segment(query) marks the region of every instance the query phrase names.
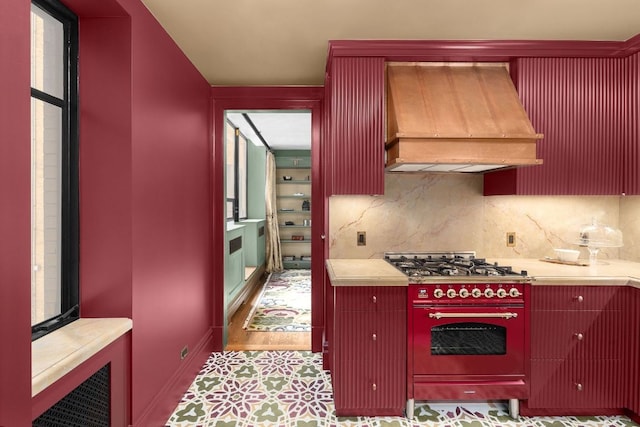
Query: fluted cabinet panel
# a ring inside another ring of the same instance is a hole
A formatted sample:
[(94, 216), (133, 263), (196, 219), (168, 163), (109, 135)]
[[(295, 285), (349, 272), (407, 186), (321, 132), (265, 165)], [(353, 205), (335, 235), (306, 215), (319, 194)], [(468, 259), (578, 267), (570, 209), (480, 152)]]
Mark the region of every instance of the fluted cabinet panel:
[(529, 404), (530, 408), (565, 409), (573, 409), (620, 408), (624, 406), (624, 389), (622, 379), (624, 375), (622, 362), (618, 360), (590, 360), (580, 361), (548, 360), (532, 360), (532, 367), (531, 390)]
[(629, 374), (629, 338), (633, 325), (627, 317), (629, 302), (628, 288), (615, 286), (535, 286), (531, 292), (531, 367), (530, 376), (531, 392), (528, 404), (530, 408), (572, 410), (570, 409), (621, 408), (627, 405), (629, 393), (626, 380)]
[(629, 290), (628, 305), (626, 324), (630, 329), (628, 336), (627, 342), (629, 346), (627, 364), (628, 368), (627, 385), (627, 391), (629, 402), (628, 406), (635, 414), (640, 414), (640, 319), (640, 289), (634, 288)]
[(625, 79), (628, 83), (629, 87), (627, 93), (627, 103), (629, 107), (629, 117), (628, 124), (625, 130), (627, 134), (627, 141), (625, 161), (624, 191), (630, 195), (636, 195), (640, 194), (640, 54), (635, 54), (625, 59), (626, 63), (626, 74)]
[(626, 101), (625, 65), (623, 60), (616, 58), (527, 58), (518, 60), (517, 85), (519, 95), (536, 131), (543, 133), (544, 137), (539, 144), (539, 157), (545, 161), (541, 167), (522, 168), (519, 192), (525, 194), (618, 194), (622, 192), (623, 150), (625, 143), (628, 108)]
[(332, 364), (331, 371), (336, 416), (371, 416), (402, 415), (406, 400), (406, 351), (407, 347), (406, 314), (406, 287), (334, 287), (335, 305), (332, 341)]
[(344, 194), (384, 194), (384, 138), (385, 102), (384, 93), (385, 87), (384, 58), (352, 57), (334, 57), (331, 64), (330, 125), (329, 141), (330, 147), (329, 160), (327, 166), (330, 171), (330, 187), (329, 195)]

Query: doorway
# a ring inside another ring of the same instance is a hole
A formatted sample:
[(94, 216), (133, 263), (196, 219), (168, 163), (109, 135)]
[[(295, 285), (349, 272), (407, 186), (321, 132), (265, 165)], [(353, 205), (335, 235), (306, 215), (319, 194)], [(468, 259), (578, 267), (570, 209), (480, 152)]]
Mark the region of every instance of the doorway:
[(228, 250), (225, 254), (225, 290), (226, 350), (311, 350), (311, 257), (312, 141), (312, 114), (310, 110), (224, 110), (226, 229)]
[(225, 314), (225, 254), (228, 248), (226, 224), (226, 205), (222, 202), (225, 197), (225, 176), (224, 129), (225, 111), (230, 110), (311, 110), (311, 147), (312, 159), (311, 176), (312, 188), (311, 235), (315, 237), (311, 243), (312, 261), (312, 273), (311, 296), (312, 311), (311, 352), (319, 352), (323, 351), (323, 338), (325, 326), (325, 271), (324, 264), (327, 252), (326, 231), (326, 203), (324, 193), (324, 173), (322, 163), (321, 125), (323, 121), (323, 108), (324, 88), (320, 86), (316, 87), (289, 87), (265, 86), (261, 87), (211, 87), (211, 105), (213, 117), (211, 155), (211, 195), (212, 228), (211, 237), (213, 258), (211, 303), (212, 309), (211, 334), (212, 350), (223, 351), (227, 343), (227, 320)]

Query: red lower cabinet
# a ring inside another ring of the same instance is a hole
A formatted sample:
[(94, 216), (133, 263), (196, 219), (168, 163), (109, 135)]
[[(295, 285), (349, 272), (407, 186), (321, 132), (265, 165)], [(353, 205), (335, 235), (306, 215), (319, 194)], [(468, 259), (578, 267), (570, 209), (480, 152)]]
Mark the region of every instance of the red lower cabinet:
[(640, 288), (629, 288), (627, 301), (629, 305), (625, 322), (630, 325), (631, 330), (628, 339), (629, 348), (627, 362), (627, 384), (628, 408), (634, 413), (633, 417), (636, 422), (640, 424)]
[(334, 287), (334, 316), (331, 372), (336, 416), (374, 416), (403, 415), (406, 402), (406, 287), (351, 286), (349, 287)]
[(532, 290), (531, 307), (531, 347), (530, 396), (523, 413), (532, 415), (547, 413), (567, 414), (608, 413), (612, 410), (620, 410), (628, 406), (629, 340), (633, 324), (629, 322), (628, 288), (616, 286), (534, 286)]
[(579, 409), (604, 408), (611, 409), (624, 407), (623, 366), (621, 360), (533, 360), (531, 370), (531, 384), (529, 404), (529, 408), (546, 408)]

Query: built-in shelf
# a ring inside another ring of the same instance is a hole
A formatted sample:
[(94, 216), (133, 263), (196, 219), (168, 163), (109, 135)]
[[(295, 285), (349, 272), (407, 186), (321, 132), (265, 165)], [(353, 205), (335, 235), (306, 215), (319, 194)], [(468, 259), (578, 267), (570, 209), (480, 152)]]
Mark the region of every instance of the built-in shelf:
[[(282, 245), (283, 264), (284, 268), (311, 268), (311, 263), (309, 259), (311, 252), (311, 246), (310, 225), (303, 225), (310, 220), (310, 209), (305, 209), (310, 206), (311, 196), (311, 161), (310, 152), (297, 151), (297, 152), (282, 153), (276, 152), (277, 181), (276, 194), (278, 215), (283, 215), (288, 223), (293, 221), (294, 225), (285, 225), (285, 219), (279, 219), (280, 241)], [(298, 236), (303, 236), (304, 240), (293, 240)], [(289, 179), (284, 179), (285, 175)]]

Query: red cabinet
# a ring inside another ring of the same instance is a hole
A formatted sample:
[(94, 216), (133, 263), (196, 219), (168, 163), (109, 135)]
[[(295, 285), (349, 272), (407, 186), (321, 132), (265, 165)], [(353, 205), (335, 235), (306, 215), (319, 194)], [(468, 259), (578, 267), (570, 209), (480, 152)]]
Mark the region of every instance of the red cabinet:
[(367, 57), (338, 57), (331, 58), (330, 74), (327, 78), (328, 93), (325, 100), (330, 106), (328, 113), (328, 133), (327, 172), (329, 183), (328, 195), (351, 194), (384, 194), (385, 147), (384, 143), (385, 131), (385, 58)]
[(353, 287), (334, 287), (334, 316), (331, 352), (332, 359), (331, 370), (336, 416), (377, 416), (402, 415), (406, 401), (406, 287), (355, 286)]
[(636, 414), (635, 421), (640, 423), (640, 288), (628, 288), (628, 306), (627, 315), (625, 321), (630, 327), (630, 333), (627, 339), (628, 346), (627, 373), (626, 371), (628, 402), (627, 407)]
[(627, 302), (625, 296), (627, 288), (615, 286), (533, 286), (531, 293), (531, 345), (530, 398), (527, 406), (532, 409), (556, 409), (558, 413), (568, 414), (575, 410), (592, 410), (625, 407), (626, 352), (628, 341), (629, 326), (625, 320)]
[(637, 139), (638, 135), (637, 90), (637, 67), (633, 68), (633, 61), (626, 61), (619, 58), (518, 58), (513, 63), (515, 82), (519, 95), (536, 131), (545, 135), (538, 145), (538, 157), (543, 159), (544, 165), (487, 173), (484, 178), (485, 195), (508, 194), (547, 195), (600, 195), (639, 194)]

